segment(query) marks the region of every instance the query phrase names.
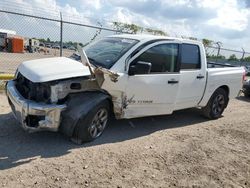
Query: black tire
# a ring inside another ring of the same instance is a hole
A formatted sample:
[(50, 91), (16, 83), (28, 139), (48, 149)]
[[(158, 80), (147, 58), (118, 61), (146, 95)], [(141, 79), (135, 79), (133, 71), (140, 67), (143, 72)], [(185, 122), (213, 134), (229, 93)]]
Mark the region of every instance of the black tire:
[[(109, 102), (106, 100), (101, 102), (94, 107), (84, 116), (79, 119), (77, 123), (71, 140), (76, 143), (79, 144), (92, 141), (101, 136), (105, 128), (106, 128), (110, 118), (110, 107)], [(99, 118), (102, 116), (104, 118)]]
[(245, 92), (244, 93), (245, 98), (246, 97), (250, 97), (250, 94)]
[(225, 109), (227, 105), (228, 101), (228, 97), (227, 93), (224, 89), (220, 88), (218, 88), (213, 94), (206, 106), (203, 109), (202, 107), (203, 115), (206, 117), (210, 119), (217, 119), (221, 116)]

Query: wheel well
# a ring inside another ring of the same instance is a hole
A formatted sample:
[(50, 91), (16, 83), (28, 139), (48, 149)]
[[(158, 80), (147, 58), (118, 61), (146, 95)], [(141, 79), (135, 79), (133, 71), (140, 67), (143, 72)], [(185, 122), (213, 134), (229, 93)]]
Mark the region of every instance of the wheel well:
[(112, 97), (106, 90), (102, 89), (100, 90), (98, 90), (94, 91), (96, 90), (92, 91), (85, 91), (91, 93), (91, 92), (96, 93), (101, 93), (107, 96), (108, 97), (104, 100), (107, 100), (109, 104), (110, 110), (111, 115), (114, 116), (114, 111)]
[(88, 92), (101, 93), (107, 96), (108, 97), (104, 100), (107, 100), (109, 104), (111, 116), (112, 115), (113, 117), (114, 113), (113, 104), (112, 97), (107, 91), (102, 89), (103, 90), (94, 91), (90, 91)]
[(225, 85), (221, 86), (218, 88), (224, 89), (227, 94), (227, 95), (229, 99), (229, 87)]
[(107, 100), (109, 104), (110, 110), (111, 115), (114, 116), (114, 112), (113, 105), (112, 96), (105, 90), (99, 90), (101, 91), (97, 91), (104, 94), (108, 96), (106, 100)]
[(81, 116), (86, 115), (93, 106), (104, 100), (107, 100), (111, 106), (110, 105), (111, 115), (113, 112), (113, 105), (111, 96), (107, 93), (99, 90), (97, 91), (89, 91), (78, 93), (70, 94), (67, 101), (66, 102), (67, 106), (66, 110), (62, 112), (62, 118), (60, 127), (60, 131), (66, 135), (71, 137), (73, 134), (78, 121), (81, 117)]
[(113, 104), (112, 97), (110, 97), (106, 99), (108, 101), (110, 109), (110, 112), (113, 118), (114, 115), (114, 113)]
[(226, 92), (227, 96), (226, 107), (227, 107), (229, 100), (229, 91), (230, 93), (229, 88), (227, 85), (222, 85), (224, 86), (220, 86), (218, 89), (220, 88), (224, 90)]

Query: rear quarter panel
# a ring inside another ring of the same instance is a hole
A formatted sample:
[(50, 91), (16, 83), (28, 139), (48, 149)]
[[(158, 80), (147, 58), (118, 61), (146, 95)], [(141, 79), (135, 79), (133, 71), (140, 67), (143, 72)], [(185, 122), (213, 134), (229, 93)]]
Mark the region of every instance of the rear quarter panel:
[(227, 86), (229, 89), (229, 99), (237, 97), (238, 94), (242, 87), (243, 82), (242, 81), (244, 69), (241, 67), (230, 67), (224, 68), (226, 67), (222, 68), (208, 68), (207, 71), (207, 83), (205, 91), (203, 98), (199, 104), (200, 107), (206, 106), (210, 98), (215, 91), (217, 89), (222, 86)]

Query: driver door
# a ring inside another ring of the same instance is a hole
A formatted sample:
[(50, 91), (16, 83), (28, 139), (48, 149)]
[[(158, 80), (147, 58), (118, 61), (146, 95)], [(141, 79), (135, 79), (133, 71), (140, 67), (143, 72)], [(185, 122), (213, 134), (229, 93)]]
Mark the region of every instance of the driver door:
[[(175, 104), (177, 92), (178, 92), (180, 75), (179, 70), (179, 43), (157, 42), (146, 47), (134, 56), (129, 62), (129, 69), (128, 84), (126, 88), (126, 101), (127, 105), (124, 110), (126, 118), (140, 117), (154, 115), (169, 114), (173, 111)], [(141, 61), (142, 62), (147, 65), (150, 64), (152, 69), (145, 71), (145, 67), (141, 72), (141, 70), (133, 71), (131, 74), (131, 69), (137, 69), (141, 67), (136, 65), (139, 63), (141, 65)]]

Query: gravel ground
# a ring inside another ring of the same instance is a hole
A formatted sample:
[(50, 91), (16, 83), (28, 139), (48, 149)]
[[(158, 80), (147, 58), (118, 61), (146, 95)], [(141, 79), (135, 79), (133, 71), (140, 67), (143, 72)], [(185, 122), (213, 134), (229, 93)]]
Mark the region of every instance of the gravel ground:
[(250, 118), (249, 114), (250, 100), (243, 97), (231, 101), (222, 118), (213, 121), (205, 119), (201, 116), (199, 110), (195, 109), (184, 110), (176, 112), (172, 115), (137, 119), (130, 121), (125, 120), (112, 122), (100, 139), (93, 142), (79, 146), (72, 143), (66, 138), (57, 133), (44, 132), (29, 134), (23, 131), (13, 117), (4, 95), (0, 95), (0, 187), (250, 187)]

